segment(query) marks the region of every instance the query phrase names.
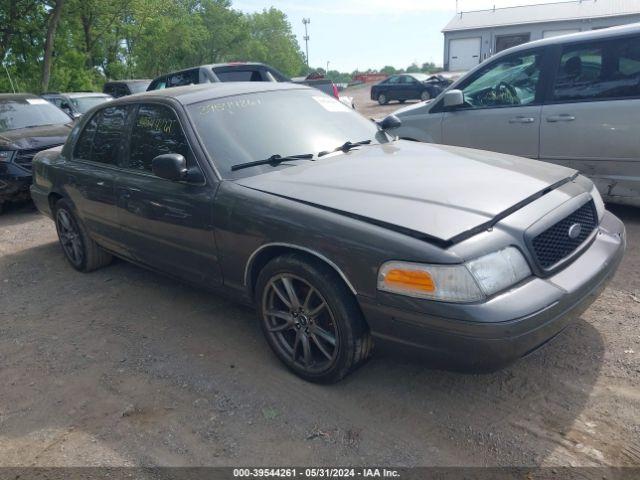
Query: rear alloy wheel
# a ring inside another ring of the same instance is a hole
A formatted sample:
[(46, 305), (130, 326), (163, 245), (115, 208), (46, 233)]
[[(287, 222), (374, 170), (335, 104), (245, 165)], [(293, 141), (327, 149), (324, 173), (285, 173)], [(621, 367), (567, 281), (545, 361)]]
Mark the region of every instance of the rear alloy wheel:
[(74, 210), (71, 203), (65, 199), (60, 199), (55, 205), (55, 222), (59, 240), (66, 258), (73, 268), (82, 272), (88, 272), (109, 264), (112, 260), (112, 256), (106, 252), (91, 239), (86, 230), (74, 214)]
[(431, 95), (430, 95), (429, 91), (426, 90), (422, 92), (420, 97), (421, 101), (426, 101), (430, 99), (431, 99)]
[(380, 105), (384, 105), (389, 102), (385, 94), (381, 93), (382, 94), (379, 94), (377, 98), (378, 102)]
[(301, 377), (310, 381), (326, 383), (338, 381), (369, 357), (372, 345), (368, 330), (353, 296), (333, 270), (322, 263), (298, 254), (292, 254), (272, 260), (263, 270), (258, 279), (256, 299), (259, 306), (259, 318), (265, 335), (270, 346), (283, 363)]
[(77, 224), (70, 213), (65, 209), (59, 209), (56, 214), (56, 224), (61, 245), (68, 260), (74, 268), (79, 269), (85, 260), (84, 247)]

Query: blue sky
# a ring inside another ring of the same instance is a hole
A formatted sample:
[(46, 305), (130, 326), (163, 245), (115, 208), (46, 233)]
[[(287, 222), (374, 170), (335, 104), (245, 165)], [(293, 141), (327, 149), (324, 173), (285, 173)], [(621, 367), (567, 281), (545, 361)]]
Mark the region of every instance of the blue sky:
[[(325, 68), (329, 60), (329, 68), (349, 72), (357, 69), (380, 68), (386, 65), (404, 68), (414, 62), (420, 64), (431, 61), (441, 66), (443, 51), (443, 37), (441, 30), (456, 12), (456, 0), (233, 0), (234, 8), (247, 12), (261, 11), (272, 6), (285, 11), (304, 52), (304, 28), (301, 18), (310, 18), (309, 33), (309, 57), (311, 66)], [(549, 3), (555, 0), (458, 0), (458, 10), (468, 11), (488, 8), (530, 4)]]

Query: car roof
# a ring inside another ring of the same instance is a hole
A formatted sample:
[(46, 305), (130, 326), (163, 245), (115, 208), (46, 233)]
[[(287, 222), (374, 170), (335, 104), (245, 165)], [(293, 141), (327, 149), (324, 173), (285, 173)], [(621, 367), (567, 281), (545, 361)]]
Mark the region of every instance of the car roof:
[(229, 62), (227, 63), (205, 64), (165, 73), (160, 75), (155, 78), (160, 78), (197, 69), (211, 69), (224, 67), (247, 66), (267, 66), (266, 64), (258, 62)]
[(110, 105), (125, 103), (134, 103), (143, 100), (149, 100), (161, 98), (172, 98), (185, 105), (196, 103), (201, 101), (221, 98), (238, 95), (275, 91), (298, 90), (316, 90), (306, 86), (285, 82), (216, 82), (154, 90), (131, 95), (114, 100)]
[(547, 38), (534, 41), (519, 45), (508, 49), (501, 52), (492, 58), (506, 54), (528, 49), (553, 45), (562, 45), (570, 43), (575, 43), (584, 41), (601, 40), (632, 34), (640, 34), (640, 23), (631, 24), (606, 28), (582, 32)]
[(15, 94), (11, 93), (6, 93), (4, 94), (0, 94), (0, 101), (22, 100), (29, 98), (40, 98), (36, 95), (27, 93), (19, 93)]
[(153, 80), (149, 79), (131, 79), (127, 80), (116, 80), (105, 82), (105, 85), (122, 84), (137, 83), (148, 82), (149, 83)]
[(103, 97), (109, 97), (111, 95), (100, 92), (46, 92), (40, 95), (43, 97), (66, 97), (71, 98), (92, 97), (98, 96)]
[(109, 96), (111, 95), (100, 92), (68, 92), (61, 95), (65, 95), (71, 98), (90, 97), (97, 97), (95, 96), (104, 97), (111, 97)]

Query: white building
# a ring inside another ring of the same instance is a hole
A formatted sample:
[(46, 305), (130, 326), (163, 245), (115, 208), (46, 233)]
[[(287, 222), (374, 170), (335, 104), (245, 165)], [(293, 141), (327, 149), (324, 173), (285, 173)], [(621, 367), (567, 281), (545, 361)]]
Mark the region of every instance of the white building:
[(640, 0), (575, 0), (555, 3), (513, 7), (459, 13), (444, 27), (444, 69), (451, 71), (462, 71), (471, 69), (483, 60), (500, 51), (513, 46), (542, 38), (631, 23), (640, 22)]

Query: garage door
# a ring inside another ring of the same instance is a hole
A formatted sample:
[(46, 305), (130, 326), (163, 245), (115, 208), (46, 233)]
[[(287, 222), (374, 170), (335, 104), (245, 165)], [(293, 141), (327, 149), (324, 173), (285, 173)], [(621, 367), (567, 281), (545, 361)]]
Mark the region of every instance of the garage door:
[(548, 38), (565, 35), (580, 32), (580, 30), (578, 29), (568, 29), (564, 30), (554, 30), (544, 31), (543, 34), (543, 38)]
[(449, 71), (462, 71), (469, 70), (480, 63), (480, 56), (481, 40), (480, 36), (475, 38), (451, 39), (449, 45)]

